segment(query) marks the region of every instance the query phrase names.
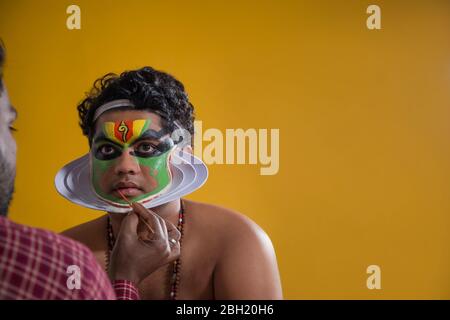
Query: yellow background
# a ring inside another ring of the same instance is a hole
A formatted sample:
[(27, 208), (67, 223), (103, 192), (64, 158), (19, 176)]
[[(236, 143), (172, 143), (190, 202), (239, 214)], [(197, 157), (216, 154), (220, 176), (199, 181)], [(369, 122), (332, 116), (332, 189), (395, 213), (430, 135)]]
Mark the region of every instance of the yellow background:
[[(242, 212), (261, 225), (272, 238), (278, 257), (284, 293), (286, 299), (349, 298), (450, 298), (450, 147), (450, 6), (448, 1), (153, 1), (10, 1), (0, 0), (0, 35), (7, 46), (8, 58), (5, 77), (12, 101), (19, 111), (17, 140), (19, 147), (16, 192), (9, 216), (15, 221), (58, 231), (97, 217), (100, 213), (71, 204), (56, 193), (53, 184), (54, 175), (63, 165), (88, 151), (88, 145), (79, 128), (75, 107), (96, 78), (110, 71), (118, 72), (147, 65), (170, 72), (185, 84), (204, 128), (280, 128), (280, 172), (274, 176), (259, 176), (259, 165), (211, 165), (207, 185), (187, 198), (223, 205)], [(382, 11), (382, 30), (369, 31), (366, 27), (366, 9), (369, 4), (379, 4)], [(66, 27), (66, 7), (74, 3), (81, 7), (81, 30), (68, 31)], [(372, 264), (380, 265), (382, 290), (368, 290), (366, 286), (366, 267)]]

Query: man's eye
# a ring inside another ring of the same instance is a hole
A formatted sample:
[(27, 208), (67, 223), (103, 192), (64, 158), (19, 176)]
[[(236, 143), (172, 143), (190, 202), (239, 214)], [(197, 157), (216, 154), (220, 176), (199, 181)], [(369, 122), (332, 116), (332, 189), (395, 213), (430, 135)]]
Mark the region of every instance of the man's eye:
[(137, 152), (142, 153), (149, 153), (155, 150), (152, 144), (148, 143), (143, 143), (139, 145), (138, 146), (136, 149)]
[(100, 147), (99, 150), (103, 155), (110, 155), (114, 153), (116, 151), (115, 148), (110, 145), (104, 145)]
[(135, 156), (147, 158), (150, 157), (158, 156), (160, 153), (156, 146), (151, 143), (145, 142), (139, 144), (134, 147), (134, 151), (133, 153)]
[(9, 126), (9, 130), (13, 132), (17, 132), (18, 130), (12, 126)]
[(112, 145), (108, 144), (104, 144), (96, 148), (95, 155), (97, 159), (102, 160), (110, 160), (120, 156), (121, 152), (118, 148)]

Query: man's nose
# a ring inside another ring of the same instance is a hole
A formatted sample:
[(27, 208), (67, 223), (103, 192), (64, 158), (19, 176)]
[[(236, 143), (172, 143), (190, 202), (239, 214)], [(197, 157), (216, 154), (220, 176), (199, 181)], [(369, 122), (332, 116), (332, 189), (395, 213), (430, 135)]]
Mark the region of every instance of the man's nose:
[(134, 156), (131, 155), (129, 150), (125, 150), (120, 157), (119, 157), (115, 166), (115, 172), (117, 175), (130, 174), (136, 174), (140, 172), (140, 168), (139, 164)]

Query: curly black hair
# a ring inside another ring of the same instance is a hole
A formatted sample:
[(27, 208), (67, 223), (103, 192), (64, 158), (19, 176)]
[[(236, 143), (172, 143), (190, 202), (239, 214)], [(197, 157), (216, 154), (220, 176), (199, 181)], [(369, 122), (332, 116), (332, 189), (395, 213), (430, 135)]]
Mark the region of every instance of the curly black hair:
[(182, 83), (176, 79), (170, 74), (156, 70), (151, 67), (144, 67), (140, 69), (122, 72), (119, 76), (113, 73), (109, 73), (95, 81), (93, 87), (86, 97), (77, 107), (79, 118), (79, 123), (84, 135), (88, 137), (89, 145), (91, 145), (95, 126), (93, 119), (96, 109), (102, 105), (111, 101), (119, 99), (129, 99), (135, 105), (137, 110), (147, 110), (155, 113), (159, 115), (165, 120), (164, 124), (168, 130), (172, 131), (174, 129), (173, 122), (176, 121), (193, 136), (194, 132), (194, 108), (190, 101)]

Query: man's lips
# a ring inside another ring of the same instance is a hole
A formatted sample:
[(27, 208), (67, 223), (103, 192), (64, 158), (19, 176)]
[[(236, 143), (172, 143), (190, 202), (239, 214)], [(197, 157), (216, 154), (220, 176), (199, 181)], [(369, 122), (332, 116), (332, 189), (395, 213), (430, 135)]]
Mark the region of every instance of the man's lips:
[(121, 198), (121, 197), (118, 191), (119, 191), (124, 195), (127, 197), (134, 197), (139, 195), (142, 194), (142, 189), (138, 187), (135, 183), (131, 182), (120, 182), (113, 187), (113, 192), (112, 192), (116, 197)]

